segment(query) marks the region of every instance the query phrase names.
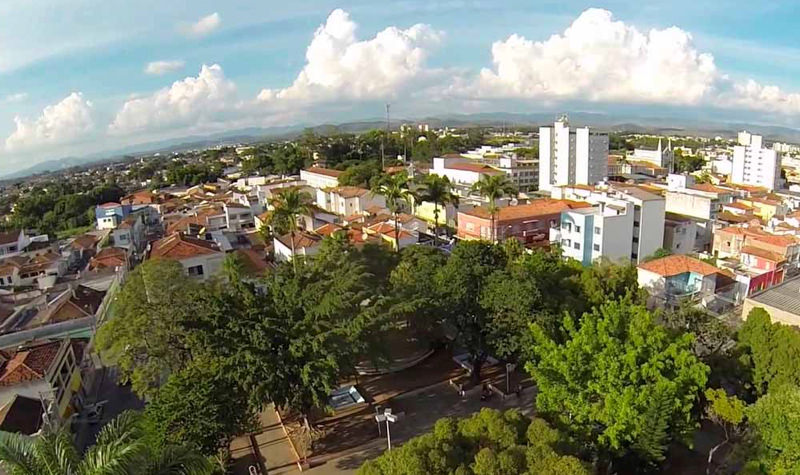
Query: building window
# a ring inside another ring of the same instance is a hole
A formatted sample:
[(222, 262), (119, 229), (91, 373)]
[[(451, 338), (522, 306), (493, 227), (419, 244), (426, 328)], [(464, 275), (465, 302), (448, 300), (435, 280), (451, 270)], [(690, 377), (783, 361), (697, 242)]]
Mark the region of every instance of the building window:
[(638, 227), (640, 226), (640, 222), (637, 220), (636, 219), (633, 223), (634, 227)]
[(600, 245), (598, 244), (594, 244), (593, 247), (594, 251), (598, 251), (599, 253), (600, 249)]
[(568, 248), (570, 245), (570, 240), (566, 239), (562, 239), (561, 244), (563, 247)]
[(596, 227), (594, 228), (594, 232), (596, 235), (600, 235), (601, 233), (601, 229), (600, 227)]
[(575, 250), (580, 250), (580, 244), (579, 242), (575, 242), (573, 246)]
[(581, 227), (578, 225), (576, 225), (575, 228), (575, 232), (580, 233), (581, 231)]
[(634, 253), (631, 254), (631, 259), (635, 259), (634, 260), (638, 259), (638, 254), (634, 252)]
[(639, 242), (639, 238), (637, 237), (633, 237), (633, 243), (635, 244)]
[(188, 268), (187, 270), (189, 275), (192, 276), (201, 276), (204, 274), (204, 270), (202, 265), (197, 265), (199, 266), (193, 266)]
[(470, 222), (467, 222), (466, 225), (466, 230), (469, 231), (474, 231), (474, 223)]

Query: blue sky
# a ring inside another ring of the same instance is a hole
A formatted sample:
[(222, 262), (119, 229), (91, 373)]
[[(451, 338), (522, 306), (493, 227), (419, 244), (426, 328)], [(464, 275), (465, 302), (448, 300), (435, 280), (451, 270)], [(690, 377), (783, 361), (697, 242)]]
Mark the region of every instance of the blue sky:
[(737, 3), (733, 1), (611, 2), (449, 0), (255, 2), (76, 0), (32, 0), (0, 3), (0, 174), (46, 159), (100, 151), (148, 141), (248, 127), (336, 121), (380, 115), (383, 102), (391, 102), (396, 116), (412, 117), (444, 112), (553, 110), (561, 105), (611, 113), (638, 107), (692, 117), (713, 115), (791, 126), (800, 126), (800, 51), (795, 21), (800, 9), (794, 2)]

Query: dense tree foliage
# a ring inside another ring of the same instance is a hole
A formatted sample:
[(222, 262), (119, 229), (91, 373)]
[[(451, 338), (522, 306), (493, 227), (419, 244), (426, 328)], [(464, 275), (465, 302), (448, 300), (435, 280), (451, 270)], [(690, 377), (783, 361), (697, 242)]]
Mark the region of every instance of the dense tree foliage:
[(751, 473), (778, 474), (776, 473), (796, 474), (800, 468), (800, 389), (796, 386), (784, 386), (762, 397), (747, 410), (747, 416), (753, 431), (750, 449), (750, 459), (747, 468)]
[(16, 198), (14, 205), (14, 211), (11, 217), (11, 224), (13, 228), (35, 229), (42, 233), (55, 234), (56, 232), (93, 224), (95, 220), (94, 210), (96, 205), (108, 202), (117, 202), (124, 195), (124, 191), (118, 186), (105, 184), (87, 188), (80, 188), (74, 185), (53, 182), (34, 187), (30, 192)]
[[(190, 447), (207, 456), (214, 456), (226, 453), (233, 438), (255, 424), (255, 412), (249, 402), (246, 392), (219, 361), (194, 362), (187, 367), (171, 374), (164, 385), (160, 387), (156, 395), (148, 404), (145, 411), (144, 424), (152, 444), (156, 446), (177, 445)], [(228, 457), (222, 457), (223, 461)]]
[(738, 335), (740, 344), (745, 353), (745, 358), (752, 367), (752, 382), (757, 395), (763, 395), (777, 387), (789, 384), (800, 385), (800, 335), (795, 328), (778, 323), (771, 323), (769, 314), (761, 308), (754, 308), (749, 314)]
[(654, 316), (643, 307), (623, 299), (601, 305), (577, 321), (570, 317), (564, 318), (567, 340), (561, 345), (547, 335), (538, 325), (533, 325), (536, 359), (527, 366), (538, 385), (537, 408), (553, 420), (589, 453), (600, 461), (620, 459), (631, 454), (641, 463), (657, 463), (662, 461), (668, 445), (672, 440), (688, 441), (696, 425), (692, 413), (698, 394), (705, 386), (708, 370), (691, 352), (692, 336), (687, 334), (676, 336), (656, 324)]
[(119, 369), (122, 380), (131, 383), (134, 391), (143, 396), (153, 396), (168, 375), (187, 366), (192, 357), (189, 335), (194, 321), (205, 309), (201, 297), (203, 293), (196, 282), (186, 276), (181, 263), (165, 260), (148, 260), (129, 274), (123, 287), (117, 296), (112, 309), (113, 318), (101, 325), (97, 334), (97, 346), (104, 360), (109, 363), (115, 363)]
[(573, 456), (564, 454), (560, 434), (540, 419), (531, 420), (513, 410), (502, 412), (485, 408), (472, 416), (461, 420), (448, 418), (438, 420), (431, 432), (410, 440), (400, 448), (389, 452), (361, 467), (359, 475), (445, 475), (449, 474), (470, 475), (579, 475), (592, 473), (581, 461)]
[(105, 425), (98, 435), (96, 443), (83, 454), (80, 453), (67, 427), (45, 433), (33, 438), (14, 433), (0, 432), (0, 468), (10, 475), (88, 475), (111, 474), (150, 475), (209, 475), (213, 472), (205, 458), (188, 448), (177, 445), (156, 445), (149, 443), (144, 434), (140, 417), (136, 413), (126, 412)]

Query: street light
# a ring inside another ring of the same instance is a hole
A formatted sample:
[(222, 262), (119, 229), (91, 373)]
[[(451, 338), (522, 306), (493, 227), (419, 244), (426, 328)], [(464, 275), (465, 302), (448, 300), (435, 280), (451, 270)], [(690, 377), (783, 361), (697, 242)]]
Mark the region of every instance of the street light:
[(387, 443), (388, 449), (386, 450), (391, 450), (390, 422), (393, 423), (397, 422), (400, 418), (401, 414), (392, 414), (392, 408), (386, 408), (383, 414), (376, 414), (375, 419), (379, 423), (386, 421)]

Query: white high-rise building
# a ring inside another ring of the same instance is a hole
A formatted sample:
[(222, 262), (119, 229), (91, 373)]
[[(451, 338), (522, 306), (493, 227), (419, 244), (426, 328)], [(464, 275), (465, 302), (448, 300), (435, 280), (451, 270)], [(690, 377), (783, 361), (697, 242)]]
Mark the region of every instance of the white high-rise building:
[(578, 128), (571, 130), (567, 118), (563, 117), (555, 122), (554, 127), (540, 127), (539, 136), (539, 190), (550, 191), (553, 186), (560, 186), (576, 184), (591, 185), (606, 179), (608, 172), (608, 161), (609, 139), (607, 134), (591, 132), (588, 127)]
[(763, 145), (763, 138), (759, 135), (752, 135), (746, 132), (739, 132), (739, 145), (734, 147), (731, 175), (731, 183), (745, 185), (759, 186), (771, 190), (780, 188), (781, 155), (775, 150), (766, 149)]

